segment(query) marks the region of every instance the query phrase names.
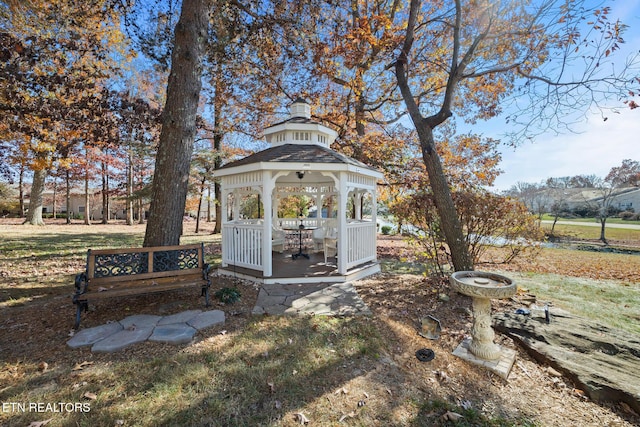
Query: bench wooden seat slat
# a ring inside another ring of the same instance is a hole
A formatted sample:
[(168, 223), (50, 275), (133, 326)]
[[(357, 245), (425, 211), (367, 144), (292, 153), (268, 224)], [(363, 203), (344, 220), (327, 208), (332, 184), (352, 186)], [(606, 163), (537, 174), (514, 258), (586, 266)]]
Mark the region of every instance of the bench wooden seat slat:
[(93, 285), (90, 291), (84, 293), (81, 299), (90, 299), (95, 293), (104, 292), (99, 289), (111, 289), (128, 288), (132, 287), (132, 282), (135, 282), (135, 287), (142, 287), (163, 284), (163, 285), (173, 283), (177, 284), (188, 283), (198, 283), (205, 282), (202, 277), (202, 274), (195, 274), (192, 273), (175, 276), (153, 277), (142, 279), (138, 279), (126, 281), (123, 280), (110, 282), (101, 281), (103, 282), (96, 281), (92, 282)]
[(87, 310), (89, 301), (118, 297), (160, 292), (195, 286), (199, 285), (209, 307), (209, 266), (204, 261), (204, 244), (199, 244), (157, 247), (87, 250), (86, 270), (76, 276), (75, 286), (76, 290), (73, 300), (77, 307), (75, 329), (79, 326), (82, 308)]
[(168, 277), (173, 277), (186, 276), (194, 274), (192, 269), (188, 270), (174, 270), (162, 272), (146, 273), (128, 275), (124, 275), (92, 278), (91, 281), (94, 284), (99, 285), (103, 283), (129, 282), (134, 281), (138, 281), (155, 278)]
[(96, 292), (92, 292), (90, 296), (90, 300), (98, 300), (106, 298), (129, 295), (136, 295), (174, 290), (190, 287), (194, 285), (200, 285), (204, 283), (196, 282), (181, 282), (175, 283), (166, 283), (153, 285), (149, 284), (145, 286), (137, 286), (134, 288), (107, 288), (103, 291)]

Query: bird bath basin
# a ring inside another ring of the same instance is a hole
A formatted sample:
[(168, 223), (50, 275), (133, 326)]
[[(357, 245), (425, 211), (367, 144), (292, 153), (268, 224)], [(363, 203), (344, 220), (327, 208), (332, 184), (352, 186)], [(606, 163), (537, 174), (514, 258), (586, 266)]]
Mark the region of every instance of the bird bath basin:
[(493, 342), (495, 336), (491, 324), (491, 299), (509, 298), (515, 294), (517, 289), (515, 282), (508, 278), (494, 273), (475, 271), (457, 271), (450, 276), (450, 283), (453, 289), (463, 294), (473, 297), (473, 312), (474, 320), (471, 335), (471, 341), (465, 344), (469, 352), (477, 358), (487, 361), (495, 361), (500, 360), (504, 352), (502, 348)]
[(477, 271), (459, 271), (452, 274), (450, 278), (450, 283), (455, 290), (461, 293), (475, 298), (496, 299), (509, 298), (515, 294), (517, 289), (516, 285), (511, 279), (497, 274)]

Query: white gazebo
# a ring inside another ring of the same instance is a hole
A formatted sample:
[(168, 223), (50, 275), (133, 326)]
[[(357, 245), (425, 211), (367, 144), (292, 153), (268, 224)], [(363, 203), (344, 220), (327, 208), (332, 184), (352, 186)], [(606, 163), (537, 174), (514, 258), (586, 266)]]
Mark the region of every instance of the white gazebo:
[[(330, 145), (338, 135), (335, 131), (311, 119), (310, 105), (300, 97), (290, 107), (290, 118), (265, 129), (264, 134), (271, 147), (229, 164), (216, 171), (216, 176), (221, 179), (222, 229), (222, 265), (219, 272), (266, 283), (339, 282), (358, 279), (381, 271), (376, 258), (376, 181), (384, 176), (378, 171), (359, 161), (332, 150)], [(278, 215), (291, 205), (291, 200), (305, 202), (294, 215)]]

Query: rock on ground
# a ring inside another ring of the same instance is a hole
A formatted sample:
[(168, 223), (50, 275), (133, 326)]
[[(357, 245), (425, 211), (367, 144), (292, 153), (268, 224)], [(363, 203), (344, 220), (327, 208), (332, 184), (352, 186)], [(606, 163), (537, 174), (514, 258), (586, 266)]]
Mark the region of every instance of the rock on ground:
[(493, 318), (495, 329), (509, 336), (522, 345), (529, 354), (541, 363), (549, 364), (569, 378), (594, 401), (624, 402), (632, 408), (636, 413), (640, 413), (640, 337), (624, 331), (612, 329), (589, 320), (577, 317), (559, 309), (552, 309), (550, 322), (546, 323), (544, 316), (533, 315), (527, 316), (510, 313), (495, 314)]

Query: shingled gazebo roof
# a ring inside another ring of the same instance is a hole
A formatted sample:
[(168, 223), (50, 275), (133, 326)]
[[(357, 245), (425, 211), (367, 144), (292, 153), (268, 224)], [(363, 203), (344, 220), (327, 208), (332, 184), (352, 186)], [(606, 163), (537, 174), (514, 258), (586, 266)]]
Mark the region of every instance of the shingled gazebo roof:
[(364, 163), (326, 147), (315, 144), (286, 144), (266, 149), (255, 153), (239, 160), (230, 163), (220, 168), (223, 169), (265, 162), (317, 163), (330, 164), (344, 164), (375, 171), (377, 170), (369, 166)]

